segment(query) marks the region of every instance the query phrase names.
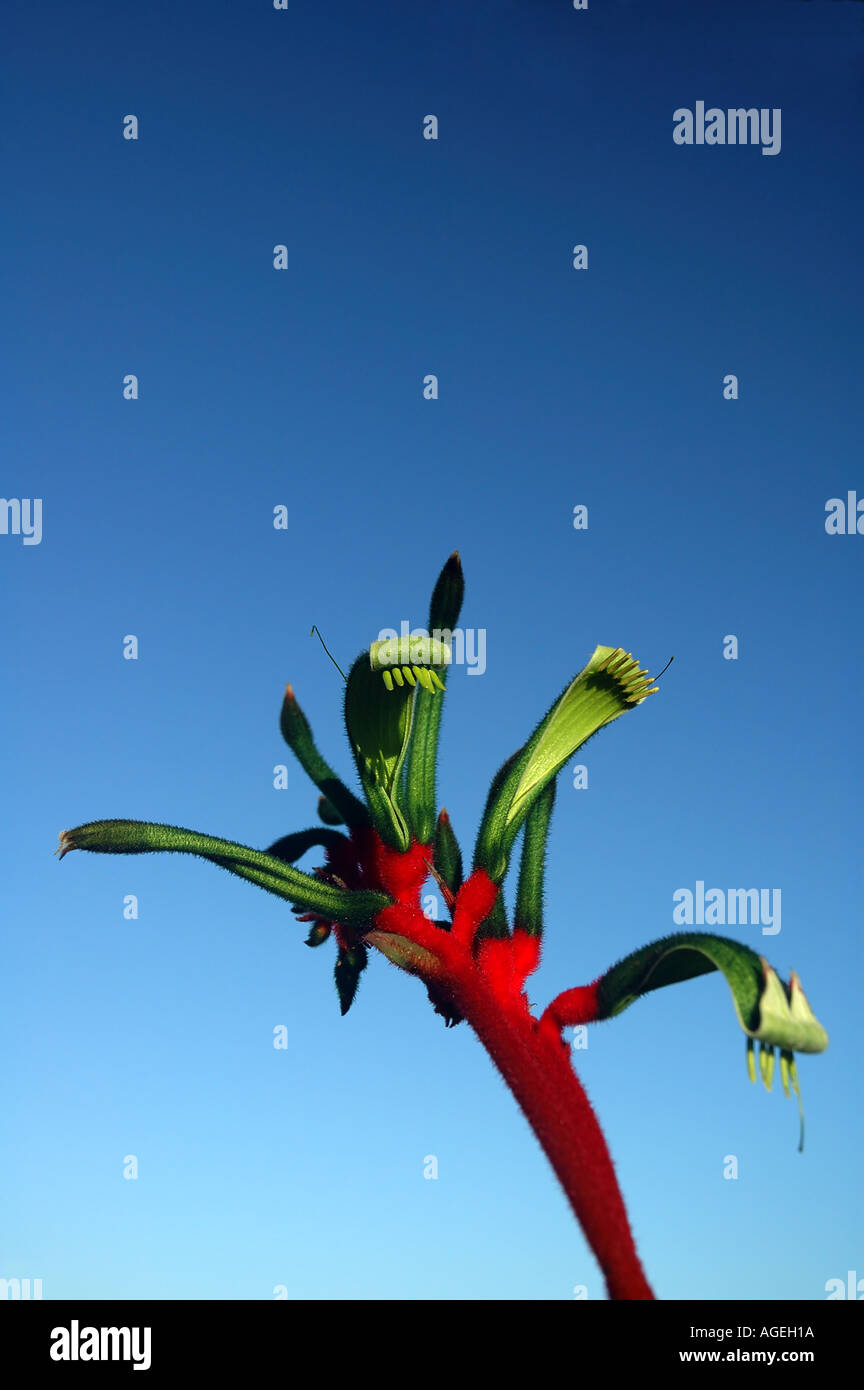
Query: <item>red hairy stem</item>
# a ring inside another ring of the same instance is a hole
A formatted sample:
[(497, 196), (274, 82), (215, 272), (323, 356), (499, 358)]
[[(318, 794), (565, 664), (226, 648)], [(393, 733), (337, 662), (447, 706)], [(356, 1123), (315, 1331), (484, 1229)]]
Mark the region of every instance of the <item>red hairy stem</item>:
[(611, 1300), (652, 1300), (654, 1296), (639, 1261), (620, 1189), (604, 1135), (585, 1091), (573, 1069), (566, 1044), (549, 1029), (541, 1029), (527, 1009), (505, 1008), (478, 968), (462, 969), (449, 985), (457, 1006), (474, 1030), (515, 1097), (550, 1162), (606, 1278)]
[(388, 890), (397, 901), (380, 912), (367, 939), (451, 1002), (474, 1030), (520, 1106), (550, 1162), (606, 1278), (611, 1300), (652, 1300), (654, 1296), (639, 1261), (620, 1189), (602, 1129), (574, 1069), (560, 1031), (565, 1023), (596, 1018), (595, 984), (560, 994), (539, 1021), (531, 1013), (523, 984), (540, 962), (540, 940), (517, 927), (512, 937), (477, 939), (478, 929), (491, 911), (499, 890), (482, 870), (474, 870), (456, 894), (451, 930), (445, 931), (425, 918), (419, 906), (419, 895), (429, 864), (429, 847), (415, 845), (403, 856), (385, 847), (376, 839), (365, 877)]

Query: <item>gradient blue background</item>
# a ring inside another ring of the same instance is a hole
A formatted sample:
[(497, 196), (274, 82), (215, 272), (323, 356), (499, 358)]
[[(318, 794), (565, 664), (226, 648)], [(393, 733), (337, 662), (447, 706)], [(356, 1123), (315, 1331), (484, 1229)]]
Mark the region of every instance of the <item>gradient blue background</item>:
[[(419, 986), (376, 957), (347, 1019), (339, 1018), (329, 946), (313, 953), (284, 903), (187, 857), (51, 857), (60, 829), (105, 816), (165, 820), (260, 846), (314, 821), (315, 795), (293, 763), (288, 790), (273, 789), (282, 686), (290, 678), (325, 750), (347, 775), (338, 676), (308, 631), (317, 622), (343, 666), (386, 625), (424, 623), (430, 586), (449, 551), (461, 549), (469, 588), (461, 624), (488, 630), (487, 674), (452, 673), (442, 748), (442, 798), (469, 849), (490, 777), (598, 643), (623, 645), (656, 671), (675, 653), (658, 695), (588, 746), (589, 790), (563, 775), (552, 836), (545, 959), (530, 994), (538, 1005), (672, 927), (672, 892), (695, 884), (782, 889), (782, 933), (731, 928), (786, 973), (794, 966), (832, 1041), (825, 1056), (800, 1060), (808, 1143), (799, 1156), (795, 1104), (747, 1083), (743, 1038), (718, 975), (655, 995), (592, 1034), (577, 1063), (608, 1134), (645, 1266), (661, 1298), (824, 1299), (826, 1280), (864, 1272), (861, 1213), (860, 586), (864, 538), (825, 535), (825, 500), (864, 487), (860, 456), (863, 7), (849, 3), (594, 3), (582, 14), (562, 0), (347, 4), (158, 3), (141, 6), (40, 4), (6, 18), (4, 496), (44, 498), (43, 544), (0, 536), (6, 620), (3, 1044), (0, 1276), (42, 1278), (45, 1297), (270, 1298), (279, 1284), (294, 1298), (572, 1298), (576, 1284), (603, 1298), (600, 1273), (526, 1124), (468, 1028), (445, 1031)], [(782, 151), (675, 146), (671, 112), (697, 102), (782, 108)], [(589, 271), (571, 269), (571, 246), (589, 245)], [(139, 115), (139, 141), (122, 139), (124, 114)], [(140, 376), (140, 400), (121, 398), (127, 372)], [(721, 398), (727, 372), (740, 376), (740, 400)], [(441, 120), (437, 144), (420, 135), (428, 112)], [(574, 504), (589, 505), (589, 530), (573, 531)], [(428, 372), (440, 376), (440, 400), (421, 398)], [(140, 660), (122, 660), (126, 633), (139, 636)], [(140, 920), (123, 920), (126, 893), (139, 895)], [(290, 268), (275, 272), (271, 248), (286, 243)], [(741, 642), (737, 663), (721, 657), (727, 633)], [(139, 1180), (123, 1180), (124, 1155), (138, 1156)], [(271, 526), (278, 503), (289, 507), (289, 530)], [(280, 1023), (293, 1038), (287, 1052), (271, 1046)], [(722, 1178), (727, 1154), (739, 1157), (738, 1181)]]

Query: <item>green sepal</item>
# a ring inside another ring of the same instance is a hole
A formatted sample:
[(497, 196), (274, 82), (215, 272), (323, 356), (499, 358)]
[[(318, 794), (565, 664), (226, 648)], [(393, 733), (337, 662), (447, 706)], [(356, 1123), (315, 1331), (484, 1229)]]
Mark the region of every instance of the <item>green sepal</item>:
[(520, 864), (514, 919), (515, 926), (534, 936), (541, 936), (543, 928), (543, 905), (546, 851), (549, 827), (556, 794), (556, 783), (553, 778), (546, 786), (531, 808), (526, 818)]
[(334, 970), (334, 975), (342, 1016), (346, 1015), (356, 995), (360, 976), (368, 962), (368, 954), (366, 948), (359, 943), (353, 946), (340, 948)]
[(61, 833), (58, 853), (61, 859), (69, 852), (76, 849), (99, 853), (123, 853), (176, 852), (196, 855), (290, 902), (294, 907), (315, 912), (327, 920), (358, 926), (369, 925), (391, 899), (377, 892), (351, 891), (333, 886), (291, 867), (281, 859), (236, 843), (170, 825), (127, 820), (107, 820), (85, 824)]
[(297, 701), (292, 686), (287, 684), (280, 715), (280, 727), (283, 737), (304, 770), (333, 808), (339, 820), (327, 823), (343, 822), (354, 828), (369, 825), (369, 815), (367, 809), (342, 781), (318, 750), (308, 721)]
[(484, 868), (493, 880), (499, 883), (505, 874), (513, 842), (532, 805), (572, 754), (600, 729), (643, 701), (656, 688), (631, 655), (620, 648), (597, 646), (590, 659), (544, 717), (516, 759), (494, 798), (490, 797), (478, 836), (475, 865)]
[[(442, 697), (419, 688), (415, 698), (414, 719), (405, 765), (404, 803), (408, 822), (419, 843), (427, 844), (431, 838), (435, 827), (437, 806), (436, 773), (438, 746), (443, 708)], [(452, 632), (458, 621), (464, 597), (464, 577), (458, 551), (454, 551), (445, 564), (436, 582), (430, 602), (428, 629), (430, 635), (440, 634), (443, 641), (450, 647)], [(438, 674), (441, 684), (446, 685), (448, 669), (446, 665)]]

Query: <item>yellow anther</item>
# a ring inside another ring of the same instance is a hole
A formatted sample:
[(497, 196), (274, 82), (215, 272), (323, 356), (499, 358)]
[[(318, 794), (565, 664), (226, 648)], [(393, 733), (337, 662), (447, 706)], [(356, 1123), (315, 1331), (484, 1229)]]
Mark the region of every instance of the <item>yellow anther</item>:
[(784, 1094), (787, 1098), (790, 1096), (789, 1075), (789, 1063), (785, 1051), (781, 1051), (780, 1058), (780, 1073)]

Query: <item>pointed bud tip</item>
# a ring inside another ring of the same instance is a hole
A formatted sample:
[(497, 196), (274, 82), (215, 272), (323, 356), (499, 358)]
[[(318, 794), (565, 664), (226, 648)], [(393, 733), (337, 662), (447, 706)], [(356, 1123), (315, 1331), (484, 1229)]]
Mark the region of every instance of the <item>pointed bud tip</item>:
[(287, 683), (285, 687), (284, 699), (287, 701), (296, 702), (296, 698), (293, 687), (290, 683)]
[(450, 818), (446, 808), (442, 807), (439, 812), (438, 819), (439, 823), (443, 825), (450, 825)]

